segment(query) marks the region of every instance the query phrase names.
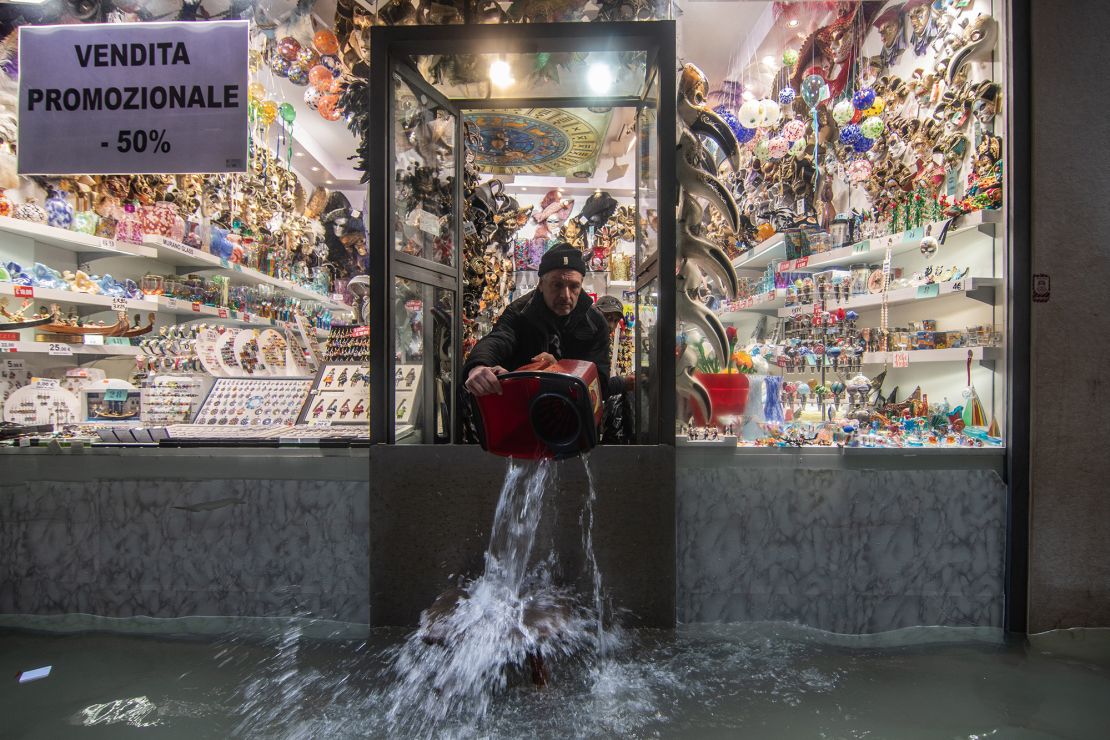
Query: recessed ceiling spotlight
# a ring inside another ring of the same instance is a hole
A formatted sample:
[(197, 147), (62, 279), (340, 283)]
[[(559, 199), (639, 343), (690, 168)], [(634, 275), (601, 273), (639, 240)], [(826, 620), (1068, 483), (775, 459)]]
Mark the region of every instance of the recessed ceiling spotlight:
[(311, 166), (311, 171), (315, 172), (320, 171), (320, 168), (316, 166)]
[(769, 66), (773, 66), (775, 62), (775, 57), (771, 55), (766, 55), (768, 56), (763, 57), (762, 61), (765, 65)]
[(797, 19), (792, 19), (788, 22), (787, 26), (790, 28), (794, 28), (798, 26), (799, 24), (799, 20)]
[(333, 180), (329, 179), (327, 180), (325, 180), (325, 184), (329, 184), (329, 185), (333, 184)]
[(588, 71), (587, 80), (589, 85), (593, 92), (600, 94), (608, 92), (613, 83), (613, 74), (608, 64), (604, 63), (593, 63)]
[(294, 153), (294, 156), (300, 157), (304, 156), (304, 153), (300, 151), (298, 151)]
[(489, 70), (489, 77), (492, 84), (497, 87), (506, 87), (510, 85), (514, 82), (510, 65), (506, 61), (498, 59), (491, 63)]
[(754, 96), (752, 92), (747, 90), (742, 93), (742, 99), (746, 101), (754, 99)]

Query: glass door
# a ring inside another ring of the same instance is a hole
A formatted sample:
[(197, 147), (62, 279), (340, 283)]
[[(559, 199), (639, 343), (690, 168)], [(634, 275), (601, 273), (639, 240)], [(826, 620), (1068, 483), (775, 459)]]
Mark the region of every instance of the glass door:
[(387, 116), (377, 116), (383, 137), (370, 140), (387, 143), (385, 155), (386, 187), (376, 196), (377, 218), (372, 206), (372, 227), (380, 261), (386, 267), (385, 300), (379, 302), (379, 315), (386, 320), (370, 324), (386, 328), (380, 340), (381, 357), (375, 363), (384, 380), (378, 394), (380, 407), (376, 424), (380, 442), (417, 444), (448, 443), (455, 440), (456, 417), (454, 380), (456, 376), (460, 271), (461, 217), (459, 185), (461, 181), (461, 117), (458, 109), (400, 58), (390, 60)]

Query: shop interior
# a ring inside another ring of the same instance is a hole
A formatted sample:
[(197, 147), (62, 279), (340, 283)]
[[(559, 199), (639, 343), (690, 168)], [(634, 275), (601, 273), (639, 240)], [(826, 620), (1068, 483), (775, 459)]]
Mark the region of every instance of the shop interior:
[[(704, 198), (679, 165), (676, 186), (704, 211), (695, 220), (679, 201), (676, 398), (672, 432), (681, 444), (798, 447), (1000, 447), (1006, 423), (1006, 244), (1000, 183), (1004, 132), (1000, 23), (989, 0), (860, 3), (696, 2), (646, 12), (643, 18), (676, 17), (679, 95), (727, 126), (728, 140), (684, 119), (678, 130), (696, 143), (695, 163), (729, 192), (727, 200)], [(0, 207), (4, 436), (31, 443), (57, 438), (117, 443), (207, 444), (248, 437), (260, 443), (299, 444), (370, 439), (371, 402), (369, 198), (381, 184), (367, 173), (369, 31), (376, 25), (406, 25), (408, 3), (291, 5), (252, 27), (250, 56), (251, 156), (246, 175), (33, 178), (15, 176), (16, 120), (2, 130), (5, 192)], [(392, 149), (393, 249), (456, 270), (458, 290), (393, 275), (389, 410), (393, 442), (469, 442), (456, 373), (467, 352), (509, 302), (535, 286), (538, 257), (557, 240), (580, 245), (590, 267), (585, 289), (622, 300), (626, 314), (613, 339), (614, 374), (639, 374), (652, 366), (660, 287), (637, 279), (663, 239), (652, 176), (658, 155), (648, 107), (624, 103), (649, 94), (651, 61), (635, 52), (426, 56), (410, 60), (419, 80), (396, 79)], [(458, 122), (428, 102), (416, 82), (431, 88), (463, 110)], [(606, 5), (587, 4), (573, 20), (626, 19)], [(636, 426), (658, 413), (645, 389), (636, 388)], [(462, 173), (461, 202), (435, 200)], [(234, 7), (203, 3), (212, 19), (236, 17)], [(10, 73), (2, 77), (9, 112), (17, 83)], [(147, 10), (173, 20), (176, 2)]]

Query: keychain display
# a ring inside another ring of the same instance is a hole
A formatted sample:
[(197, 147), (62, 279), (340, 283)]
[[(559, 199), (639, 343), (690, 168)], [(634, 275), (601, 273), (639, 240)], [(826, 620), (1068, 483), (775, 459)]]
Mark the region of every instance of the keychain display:
[(301, 424), (320, 425), (367, 425), (369, 418), (369, 363), (327, 363), (321, 368), (313, 382), (312, 388), (299, 420)]
[(333, 325), (331, 329), (325, 352), (325, 361), (329, 363), (346, 362), (369, 362), (369, 331), (367, 326)]

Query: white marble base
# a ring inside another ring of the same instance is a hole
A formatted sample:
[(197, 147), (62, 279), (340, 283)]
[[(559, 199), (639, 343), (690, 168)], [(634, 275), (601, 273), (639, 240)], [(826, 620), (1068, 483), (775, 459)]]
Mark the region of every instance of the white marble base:
[(681, 453), (677, 472), (678, 618), (680, 622), (787, 620), (838, 633), (871, 633), (919, 625), (998, 626), (1002, 624), (1006, 488), (995, 472), (979, 470), (898, 471), (743, 468), (732, 461), (694, 467), (683, 464)]
[[(110, 617), (259, 616), (307, 616), (356, 623), (368, 623), (369, 587), (369, 492), (366, 483), (335, 481), (217, 480), (198, 481), (148, 480), (96, 480), (85, 483), (40, 481), (0, 486), (0, 613), (37, 615), (83, 613)], [(220, 508), (198, 506), (215, 502)]]

